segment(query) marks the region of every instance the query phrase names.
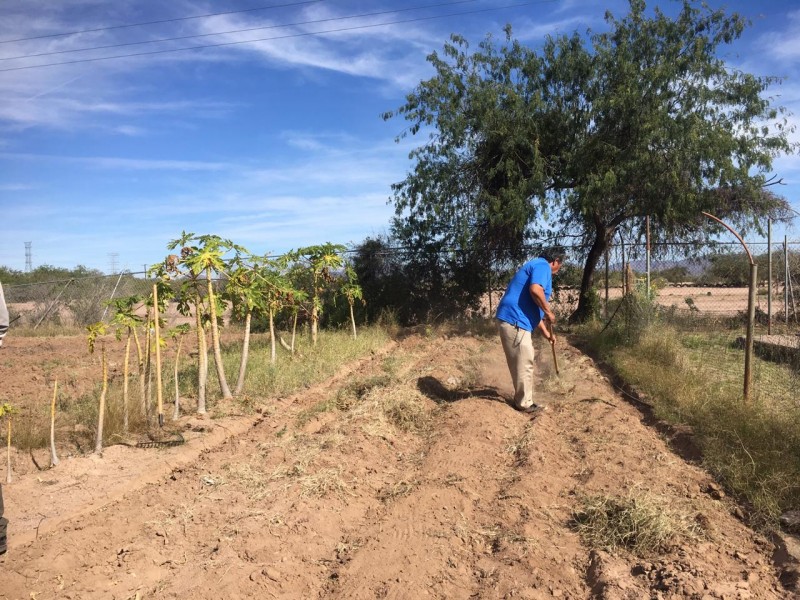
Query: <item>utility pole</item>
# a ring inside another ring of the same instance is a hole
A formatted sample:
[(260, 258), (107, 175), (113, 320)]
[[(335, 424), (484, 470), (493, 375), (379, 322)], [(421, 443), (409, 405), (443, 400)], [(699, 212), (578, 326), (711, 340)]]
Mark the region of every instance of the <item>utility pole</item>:
[(25, 254), (26, 264), (25, 268), (26, 272), (32, 272), (32, 259), (31, 250), (32, 242), (25, 242)]
[(112, 274), (116, 274), (117, 272), (117, 261), (119, 254), (116, 252), (114, 252), (109, 254), (110, 268), (110, 273)]

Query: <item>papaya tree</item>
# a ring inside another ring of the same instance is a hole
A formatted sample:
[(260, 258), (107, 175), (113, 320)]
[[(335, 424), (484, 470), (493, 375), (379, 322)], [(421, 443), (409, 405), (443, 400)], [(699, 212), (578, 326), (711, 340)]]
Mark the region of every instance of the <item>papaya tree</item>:
[(163, 427), (164, 421), (163, 402), (161, 349), (166, 343), (160, 333), (162, 325), (161, 320), (161, 315), (165, 312), (168, 299), (172, 296), (172, 291), (169, 285), (165, 279), (158, 278), (153, 285), (153, 291), (149, 300), (152, 304), (153, 312), (153, 332), (156, 363), (157, 399), (157, 417), (159, 427)]
[(173, 420), (177, 420), (180, 415), (180, 401), (179, 374), (180, 356), (182, 347), (183, 339), (189, 332), (191, 328), (189, 324), (184, 323), (176, 326), (168, 331), (168, 337), (174, 341), (176, 348), (174, 362), (174, 370), (173, 374), (174, 380), (174, 399)]
[(342, 253), (347, 249), (344, 245), (328, 243), (300, 248), (287, 254), (294, 264), (292, 270), (300, 287), (307, 292), (308, 298), (312, 345), (316, 346), (317, 342), (319, 322), (323, 309), (323, 300), (325, 293), (334, 288), (336, 271), (343, 268), (344, 264)]
[(225, 299), (231, 302), (232, 315), (244, 321), (244, 334), (239, 371), (236, 384), (233, 393), (238, 396), (243, 390), (247, 365), (249, 358), (249, 350), (252, 320), (253, 315), (261, 305), (262, 296), (257, 273), (258, 266), (246, 264), (240, 255), (232, 261), (232, 267), (225, 291)]
[(94, 452), (97, 454), (102, 454), (103, 446), (103, 433), (106, 403), (106, 397), (108, 386), (108, 371), (106, 355), (105, 341), (103, 338), (107, 331), (106, 326), (103, 322), (98, 322), (86, 327), (88, 332), (87, 338), (90, 354), (94, 353), (96, 343), (99, 339), (101, 348), (101, 362), (102, 384), (99, 402), (96, 439)]
[(290, 281), (291, 290), (290, 295), (283, 307), (284, 311), (290, 314), (292, 321), (292, 328), (290, 342), (288, 349), (291, 355), (295, 356), (296, 335), (298, 319), (301, 312), (308, 313), (308, 295), (305, 291), (294, 286)]
[(359, 284), (355, 270), (348, 264), (345, 265), (344, 281), (340, 288), (340, 292), (347, 299), (349, 306), (349, 311), (353, 338), (357, 339), (357, 332), (354, 311), (355, 302), (359, 301), (364, 305), (363, 290)]
[[(114, 313), (111, 324), (115, 329), (117, 340), (121, 339), (123, 331), (126, 337), (123, 365), (123, 429), (126, 434), (129, 430), (129, 367), (131, 343), (142, 320), (135, 313), (135, 309), (141, 302), (141, 297), (136, 295), (115, 299), (106, 303), (114, 309)], [(144, 375), (144, 362), (141, 348), (137, 336), (136, 341), (139, 363), (139, 374), (143, 381)], [(142, 406), (144, 409), (144, 385), (142, 380), (141, 388), (142, 396)]]
[[(222, 394), (224, 400), (232, 399), (232, 394), (228, 385), (222, 360), (218, 321), (218, 300), (213, 287), (213, 274), (226, 274), (229, 267), (224, 257), (228, 252), (233, 251), (238, 254), (247, 253), (244, 248), (215, 235), (204, 235), (196, 236), (184, 232), (183, 236), (170, 244), (169, 248), (173, 249), (182, 246), (182, 262), (195, 277), (204, 273), (207, 287), (207, 294), (206, 299), (210, 321), (213, 351), (217, 373)], [(196, 244), (191, 246), (186, 245), (192, 241)]]
[[(198, 392), (196, 404), (196, 412), (201, 415), (206, 414), (206, 393), (208, 369), (208, 351), (204, 327), (206, 320), (204, 312), (203, 289), (202, 283), (199, 276), (186, 269), (182, 269), (182, 259), (192, 253), (192, 249), (188, 247), (182, 247), (180, 255), (170, 254), (164, 261), (162, 277), (169, 278), (180, 281), (180, 286), (176, 296), (178, 312), (185, 316), (193, 316), (195, 323), (197, 358), (197, 378)], [(173, 247), (190, 238), (192, 234), (188, 234), (184, 232), (181, 238), (173, 243)]]
[[(271, 340), (271, 363), (276, 364), (276, 336), (274, 323), (276, 314), (283, 308), (294, 305), (297, 299), (297, 292), (282, 271), (282, 265), (280, 261), (270, 265), (266, 265), (262, 271), (264, 287), (265, 308), (268, 316)], [(293, 353), (294, 346), (294, 331), (296, 327), (296, 319), (293, 328), (292, 344), (291, 349)]]

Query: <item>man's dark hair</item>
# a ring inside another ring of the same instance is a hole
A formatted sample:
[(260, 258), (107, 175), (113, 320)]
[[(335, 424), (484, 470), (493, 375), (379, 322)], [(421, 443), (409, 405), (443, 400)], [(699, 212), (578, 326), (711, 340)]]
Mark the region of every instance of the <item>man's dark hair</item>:
[(563, 263), (566, 257), (565, 249), (561, 246), (551, 246), (553, 247), (544, 248), (540, 254), (540, 257), (545, 259), (548, 263), (552, 263), (556, 261)]

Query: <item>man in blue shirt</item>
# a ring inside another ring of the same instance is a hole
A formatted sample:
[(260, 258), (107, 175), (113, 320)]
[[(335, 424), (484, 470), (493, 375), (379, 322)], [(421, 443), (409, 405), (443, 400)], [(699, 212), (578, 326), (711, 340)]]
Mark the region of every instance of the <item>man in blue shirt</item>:
[(541, 256), (527, 262), (519, 269), (510, 282), (498, 306), (496, 315), (500, 337), (511, 375), (515, 392), (513, 401), (516, 409), (530, 414), (540, 409), (533, 401), (534, 350), (532, 340), (532, 332), (539, 327), (545, 337), (551, 344), (555, 344), (555, 337), (552, 332), (552, 325), (556, 319), (549, 303), (552, 293), (552, 276), (558, 272), (564, 259), (564, 254), (559, 248), (543, 252)]

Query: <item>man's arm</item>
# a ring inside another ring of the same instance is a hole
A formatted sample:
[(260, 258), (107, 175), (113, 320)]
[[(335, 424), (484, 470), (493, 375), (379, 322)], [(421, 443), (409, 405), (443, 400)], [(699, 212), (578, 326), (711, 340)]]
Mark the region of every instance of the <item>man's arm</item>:
[(556, 318), (545, 295), (544, 288), (538, 284), (534, 283), (529, 286), (529, 292), (535, 304), (544, 312), (545, 320), (550, 323), (555, 323)]
[(546, 340), (548, 340), (551, 344), (555, 344), (556, 340), (555, 334), (551, 328), (547, 326), (547, 323), (544, 319), (539, 321), (538, 327), (541, 331)]

